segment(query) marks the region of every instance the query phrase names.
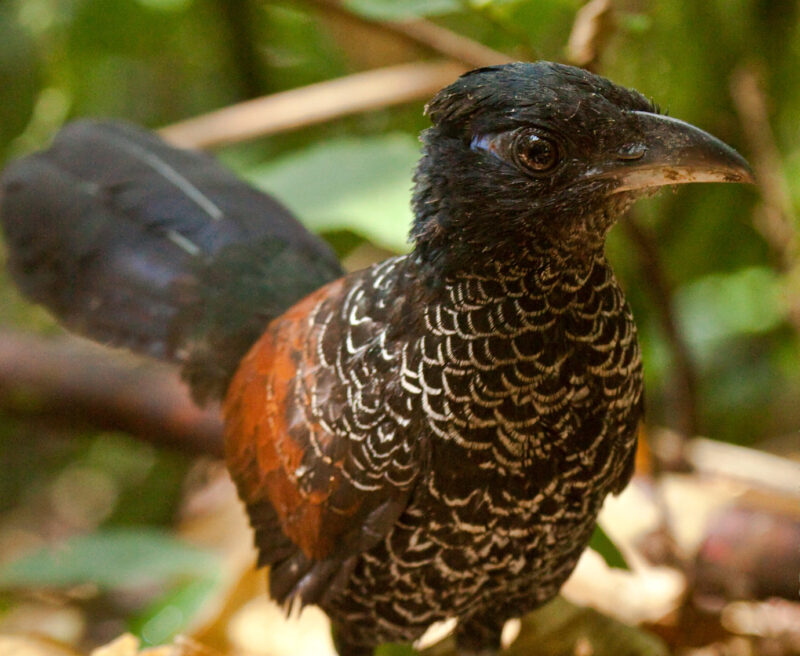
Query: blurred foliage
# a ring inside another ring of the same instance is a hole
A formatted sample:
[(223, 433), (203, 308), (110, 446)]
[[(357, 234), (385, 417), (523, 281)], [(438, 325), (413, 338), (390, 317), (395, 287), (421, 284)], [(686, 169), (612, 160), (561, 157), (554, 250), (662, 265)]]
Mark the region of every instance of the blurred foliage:
[[(154, 128), (260, 94), (291, 88), (378, 66), (420, 58), (422, 50), (378, 33), (365, 40), (364, 29), (315, 9), (314, 2), (195, 0), (4, 0), (0, 5), (0, 162), (40, 147), (69, 119), (90, 115), (122, 117)], [(800, 345), (787, 320), (786, 288), (776, 272), (774, 255), (753, 227), (757, 192), (740, 186), (702, 185), (665, 193), (637, 205), (637, 218), (655, 235), (665, 272), (674, 292), (674, 311), (699, 373), (699, 430), (715, 438), (748, 444), (797, 431), (800, 421)], [(800, 204), (800, 23), (795, 0), (709, 0), (618, 0), (615, 32), (601, 62), (603, 73), (654, 98), (668, 113), (699, 125), (745, 152), (741, 126), (729, 95), (732, 75), (739, 66), (753, 66), (762, 73), (777, 146), (793, 203)], [(351, 248), (364, 240), (391, 250), (405, 250), (416, 134), (427, 126), (420, 104), (348, 118), (227, 149), (219, 155), (248, 179), (279, 196), (315, 229)], [(42, 436), (41, 430), (0, 416), (0, 548), (33, 542), (95, 531), (87, 540), (103, 541), (114, 527), (169, 523), (179, 502), (188, 460), (138, 445), (121, 435)], [(367, 18), (396, 19), (423, 16), (515, 57), (561, 59), (580, 0), (345, 0), (347, 8)], [(657, 318), (663, 300), (644, 284), (635, 248), (620, 230), (613, 231), (608, 250), (634, 309), (644, 346), (650, 423), (671, 425), (674, 419), (672, 351)], [(0, 326), (41, 332), (55, 329), (41, 311), (20, 301), (3, 271), (0, 275)], [(164, 637), (173, 629), (175, 604), (157, 598), (142, 606), (138, 627)], [(203, 576), (168, 591), (190, 607), (208, 581)], [(140, 548), (164, 546), (155, 534), (142, 533)]]
[(138, 528), (100, 531), (90, 535), (75, 537), (60, 545), (57, 549), (45, 548), (27, 554), (0, 567), (0, 588), (26, 587), (53, 588), (93, 584), (104, 590), (147, 587), (168, 577), (201, 576), (214, 572), (218, 567), (213, 554), (182, 544), (167, 532)]
[(88, 535), (74, 537), (55, 547), (49, 546), (33, 551), (0, 566), (0, 589), (12, 590), (23, 589), (53, 590), (95, 586), (100, 595), (144, 593), (146, 599), (153, 599), (139, 612), (134, 612), (127, 627), (138, 634), (146, 644), (161, 644), (186, 628), (203, 604), (220, 586), (222, 562), (219, 555), (182, 543), (165, 530), (138, 528), (100, 530)]
[[(559, 596), (521, 619), (520, 636), (501, 652), (506, 656), (528, 656), (533, 654), (560, 655), (592, 654), (598, 656), (668, 656), (669, 650), (661, 640), (653, 635), (610, 618), (592, 609), (577, 606)], [(454, 640), (450, 637), (421, 652), (423, 656), (456, 656)], [(400, 647), (396, 652), (393, 645), (383, 653), (376, 651), (377, 656), (408, 656)]]
[[(257, 186), (283, 200), (314, 231), (323, 233), (346, 229), (357, 233), (376, 245), (399, 252), (408, 250), (407, 234), (411, 219), (409, 200), (411, 191), (411, 176), (420, 152), (417, 143), (408, 135), (392, 134), (382, 137), (331, 140), (250, 169), (246, 176)], [(313, 193), (309, 193), (308, 180), (315, 180)], [(381, 208), (380, 220), (376, 220), (377, 208)]]

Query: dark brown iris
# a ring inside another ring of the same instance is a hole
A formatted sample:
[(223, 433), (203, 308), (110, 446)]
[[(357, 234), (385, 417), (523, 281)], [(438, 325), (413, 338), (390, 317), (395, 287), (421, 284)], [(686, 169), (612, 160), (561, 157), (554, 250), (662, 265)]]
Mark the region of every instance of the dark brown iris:
[(559, 159), (558, 149), (552, 141), (533, 132), (523, 132), (516, 138), (514, 146), (517, 161), (520, 166), (533, 173), (543, 173), (549, 171), (555, 167)]

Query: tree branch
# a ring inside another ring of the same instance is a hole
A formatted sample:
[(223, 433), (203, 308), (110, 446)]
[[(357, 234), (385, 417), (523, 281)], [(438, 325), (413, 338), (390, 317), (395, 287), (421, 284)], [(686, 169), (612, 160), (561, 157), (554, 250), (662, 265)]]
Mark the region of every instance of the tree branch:
[(393, 34), (452, 60), (447, 62), (404, 64), (361, 73), (267, 96), (231, 106), (163, 128), (160, 135), (177, 146), (196, 148), (210, 148), (234, 143), (327, 121), (344, 116), (421, 99), (426, 99), (469, 68), (494, 65), (510, 61), (509, 56), (426, 20), (388, 21), (371, 21), (351, 12), (334, 0), (311, 0), (312, 4), (343, 17)]
[(731, 93), (752, 158), (763, 201), (754, 216), (754, 225), (775, 255), (787, 282), (789, 318), (796, 331), (800, 334), (800, 240), (798, 236), (798, 220), (795, 214), (788, 183), (782, 166), (781, 155), (769, 123), (768, 103), (757, 68), (753, 65), (740, 67), (731, 78)]
[[(697, 378), (694, 365), (689, 348), (679, 329), (673, 310), (673, 292), (663, 267), (655, 237), (636, 220), (634, 213), (629, 213), (620, 220), (620, 225), (636, 251), (639, 269), (646, 282), (646, 288), (652, 296), (657, 318), (673, 356), (673, 373), (674, 381), (670, 387), (675, 409), (675, 429), (682, 437), (689, 437), (697, 434), (698, 422), (697, 395)], [(671, 463), (677, 467), (681, 463)]]
[(599, 59), (615, 29), (614, 13), (612, 0), (589, 0), (576, 14), (567, 45), (567, 59), (574, 65), (579, 66), (595, 72), (599, 67)]
[(430, 21), (422, 19), (396, 20), (372, 20), (359, 15), (342, 6), (338, 0), (310, 0), (311, 4), (318, 6), (323, 10), (343, 17), (349, 20), (387, 31), (429, 51), (449, 58), (471, 68), (489, 66), (506, 63), (512, 59), (506, 54), (492, 49), (478, 42), (440, 26)]
[(466, 70), (463, 66), (452, 62), (404, 64), (356, 74), (274, 94), (234, 105), (165, 127), (160, 132), (161, 136), (174, 145), (190, 148), (206, 148), (241, 142), (254, 138), (324, 122), (340, 117), (421, 99), (426, 99)]
[(220, 18), (220, 24), (223, 40), (228, 49), (232, 61), (240, 77), (240, 87), (243, 97), (250, 98), (260, 96), (268, 90), (257, 47), (258, 39), (254, 8), (249, 0), (240, 0), (236, 2), (230, 2), (226, 0), (216, 0), (215, 5)]
[(194, 455), (222, 456), (223, 432), (221, 414), (218, 407), (198, 409), (173, 367), (120, 355), (73, 338), (47, 339), (0, 332), (0, 412), (28, 420), (37, 420), (61, 426), (123, 431), (161, 447), (171, 448)]

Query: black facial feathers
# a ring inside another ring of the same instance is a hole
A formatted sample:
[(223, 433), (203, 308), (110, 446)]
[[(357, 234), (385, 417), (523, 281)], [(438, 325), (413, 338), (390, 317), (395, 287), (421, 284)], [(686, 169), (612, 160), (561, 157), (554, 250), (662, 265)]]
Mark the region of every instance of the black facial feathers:
[(601, 248), (608, 230), (637, 194), (609, 195), (610, 181), (596, 179), (591, 172), (616, 158), (621, 148), (641, 138), (633, 117), (636, 112), (656, 113), (657, 109), (646, 97), (579, 68), (547, 62), (505, 64), (471, 71), (437, 94), (425, 108), (434, 125), (422, 135), (423, 155), (416, 172), (414, 201), (415, 221), (412, 232), (417, 254), (441, 273), (460, 270), (479, 260), (504, 261), (539, 259), (549, 251), (586, 258)]

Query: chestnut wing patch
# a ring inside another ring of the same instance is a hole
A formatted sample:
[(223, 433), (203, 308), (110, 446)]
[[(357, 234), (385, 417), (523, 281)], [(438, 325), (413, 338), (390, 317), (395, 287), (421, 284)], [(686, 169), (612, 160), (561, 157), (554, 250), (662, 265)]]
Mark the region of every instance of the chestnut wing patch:
[(406, 506), (418, 472), (423, 440), (411, 424), (412, 406), (401, 386), (402, 345), (386, 346), (383, 322), (371, 317), (367, 299), (357, 288), (370, 282), (353, 276), (334, 282), (311, 295), (274, 321), (243, 361), (231, 385), (225, 405), (227, 423), (226, 459), (256, 532), (261, 564), (273, 565), (272, 578), (281, 573), (285, 580), (272, 595), (284, 599), (299, 595), (308, 603), (316, 597), (305, 589), (309, 576), (315, 589), (334, 578), (352, 557), (375, 545), (387, 534)]

